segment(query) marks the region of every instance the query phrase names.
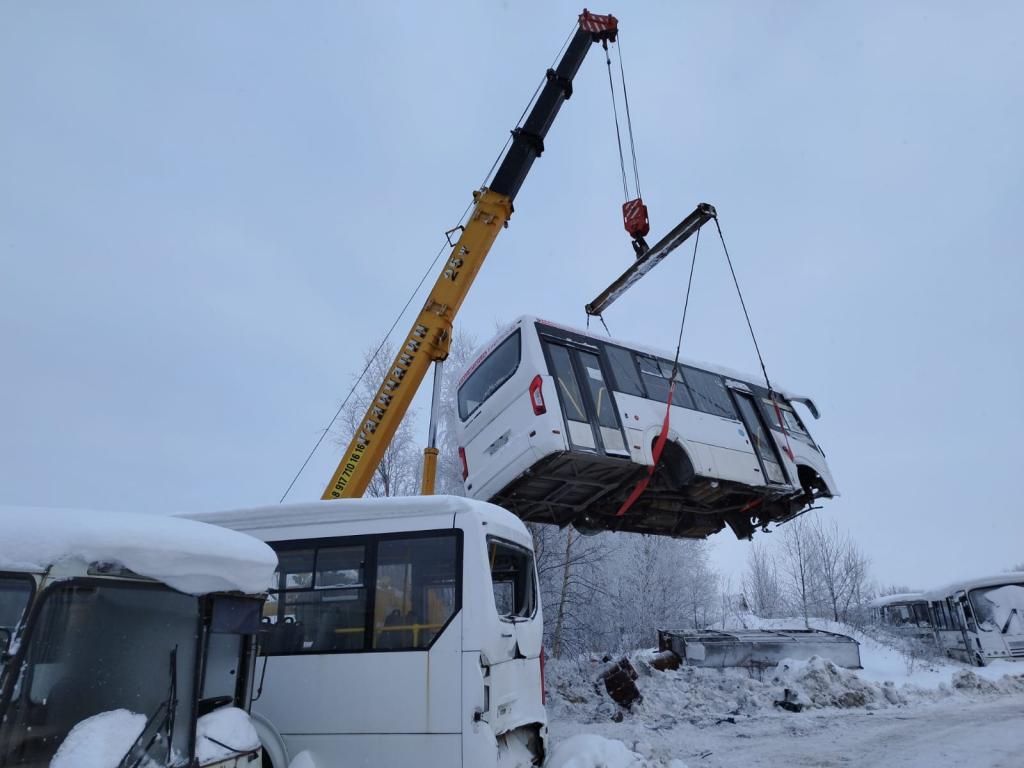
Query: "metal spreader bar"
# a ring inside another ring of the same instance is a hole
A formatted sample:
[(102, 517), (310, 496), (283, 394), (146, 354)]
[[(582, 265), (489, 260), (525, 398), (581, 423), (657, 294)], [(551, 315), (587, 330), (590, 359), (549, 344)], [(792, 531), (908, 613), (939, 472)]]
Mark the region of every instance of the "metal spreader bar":
[(591, 302), (585, 306), (586, 314), (593, 316), (600, 316), (616, 300), (663, 259), (693, 235), (705, 224), (717, 216), (715, 208), (708, 203), (700, 203), (695, 210), (656, 244), (638, 256), (634, 263), (617, 279)]

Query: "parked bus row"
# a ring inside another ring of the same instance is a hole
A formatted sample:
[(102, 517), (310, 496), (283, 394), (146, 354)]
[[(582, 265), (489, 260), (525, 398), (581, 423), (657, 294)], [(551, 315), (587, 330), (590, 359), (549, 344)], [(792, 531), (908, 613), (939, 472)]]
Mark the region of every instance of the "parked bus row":
[(959, 581), (931, 591), (886, 596), (876, 599), (870, 606), (877, 622), (898, 634), (932, 639), (943, 652), (966, 662), (983, 666), (993, 659), (1024, 660), (1024, 573), (1012, 572), (993, 576)]
[[(499, 333), (461, 374), (458, 387), (458, 439), (467, 495), (498, 504), (524, 520), (574, 526), (582, 531), (621, 530), (701, 539), (729, 525), (738, 538), (749, 538), (756, 528), (792, 518), (818, 500), (839, 494), (824, 455), (794, 405), (800, 403), (817, 419), (819, 413), (812, 399), (777, 390), (772, 394), (755, 379), (716, 366), (686, 361), (674, 370), (672, 354), (523, 316)], [(623, 504), (654, 461), (654, 449), (669, 408), (669, 437), (648, 488), (625, 510)]]

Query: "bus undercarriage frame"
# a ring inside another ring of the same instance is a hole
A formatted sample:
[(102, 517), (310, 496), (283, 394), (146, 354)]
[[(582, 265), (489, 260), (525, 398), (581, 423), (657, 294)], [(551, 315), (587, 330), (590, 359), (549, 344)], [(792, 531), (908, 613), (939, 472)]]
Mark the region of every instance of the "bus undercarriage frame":
[(676, 482), (668, 469), (660, 466), (643, 496), (623, 515), (616, 514), (632, 488), (649, 469), (628, 459), (564, 450), (547, 457), (504, 487), (491, 501), (509, 510), (526, 522), (555, 524), (561, 527), (571, 524), (583, 533), (618, 531), (701, 539), (718, 532), (728, 525), (739, 539), (749, 539), (756, 529), (791, 519), (809, 509), (816, 497), (813, 490), (782, 493), (772, 488), (761, 489), (733, 481), (696, 477), (682, 484)]

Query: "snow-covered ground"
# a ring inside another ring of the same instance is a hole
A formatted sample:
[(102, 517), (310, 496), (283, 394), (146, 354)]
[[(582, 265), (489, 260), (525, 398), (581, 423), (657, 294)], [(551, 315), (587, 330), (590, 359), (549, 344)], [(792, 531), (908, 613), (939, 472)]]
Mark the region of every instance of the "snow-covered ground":
[[(601, 662), (600, 658), (550, 661), (546, 667), (553, 768), (614, 768), (723, 766), (928, 766), (962, 764), (977, 766), (1024, 766), (1024, 663), (998, 662), (979, 670), (944, 658), (926, 658), (843, 625), (814, 621), (817, 628), (853, 635), (861, 644), (862, 670), (844, 670), (822, 659), (786, 663), (760, 673), (690, 668), (662, 672), (649, 667), (647, 651), (628, 654), (639, 675), (637, 684), (644, 698), (627, 712), (610, 700), (593, 680)], [(776, 706), (786, 688), (805, 709), (791, 713)], [(801, 626), (793, 621), (754, 621), (746, 625), (781, 628)], [(580, 750), (570, 758), (563, 744), (570, 739)], [(626, 757), (620, 745), (608, 744), (604, 739), (624, 742)]]

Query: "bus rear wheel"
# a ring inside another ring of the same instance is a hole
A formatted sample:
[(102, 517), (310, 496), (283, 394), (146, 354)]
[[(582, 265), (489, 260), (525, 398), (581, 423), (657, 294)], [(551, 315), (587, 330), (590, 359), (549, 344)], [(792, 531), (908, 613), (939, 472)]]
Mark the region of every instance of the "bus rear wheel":
[(685, 451), (677, 442), (666, 442), (658, 466), (663, 468), (667, 475), (670, 483), (674, 489), (681, 490), (692, 484), (696, 476), (695, 469)]

